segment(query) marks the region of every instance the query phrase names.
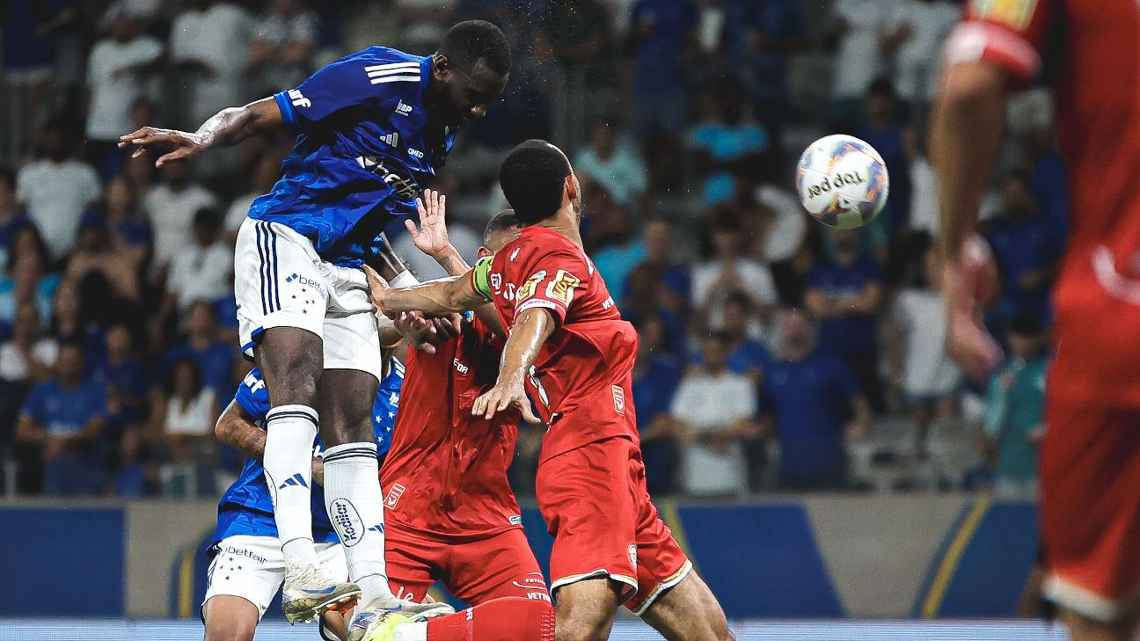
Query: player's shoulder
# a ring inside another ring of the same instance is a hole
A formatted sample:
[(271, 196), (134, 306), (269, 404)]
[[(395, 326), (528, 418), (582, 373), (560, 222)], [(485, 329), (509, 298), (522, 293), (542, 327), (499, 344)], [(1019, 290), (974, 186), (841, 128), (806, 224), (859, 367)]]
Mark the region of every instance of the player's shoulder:
[(375, 45), (347, 54), (337, 61), (356, 61), (368, 64), (403, 64), (408, 65), (412, 63), (421, 64), (425, 57), (405, 52), (391, 47)]
[(584, 254), (572, 241), (555, 231), (539, 226), (529, 226), (524, 228), (518, 237), (503, 247), (496, 256), (498, 262), (505, 264), (529, 262), (553, 256), (560, 256), (573, 259), (584, 259)]

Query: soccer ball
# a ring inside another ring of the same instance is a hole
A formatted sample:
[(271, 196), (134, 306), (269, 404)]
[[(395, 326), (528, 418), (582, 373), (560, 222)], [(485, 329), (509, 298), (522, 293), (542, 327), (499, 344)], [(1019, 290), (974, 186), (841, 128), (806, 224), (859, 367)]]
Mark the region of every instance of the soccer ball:
[(885, 163), (877, 151), (868, 143), (849, 135), (837, 134), (823, 137), (810, 144), (800, 157), (797, 170), (796, 185), (803, 206), (813, 218), (826, 225), (843, 229), (852, 229), (868, 224), (881, 212), (888, 198), (889, 178)]

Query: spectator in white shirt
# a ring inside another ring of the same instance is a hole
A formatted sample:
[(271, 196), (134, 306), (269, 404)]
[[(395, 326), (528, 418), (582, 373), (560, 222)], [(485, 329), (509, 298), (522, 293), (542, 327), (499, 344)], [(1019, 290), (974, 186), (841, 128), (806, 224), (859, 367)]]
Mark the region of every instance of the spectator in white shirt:
[(239, 7), (231, 3), (206, 0), (195, 0), (190, 7), (177, 16), (172, 23), (170, 48), (172, 60), (190, 73), (189, 111), (186, 115), (195, 127), (225, 106), (240, 104), (247, 98), (243, 80), (251, 25), (248, 15)]
[(160, 407), (161, 432), (165, 437), (172, 459), (176, 462), (187, 462), (193, 460), (196, 451), (208, 450), (212, 442), (212, 429), (219, 413), (214, 390), (203, 384), (198, 366), (190, 358), (174, 362), (171, 375), (170, 395), (163, 401), (159, 401)]
[(833, 10), (840, 36), (835, 56), (833, 95), (835, 116), (849, 123), (851, 117), (859, 112), (864, 95), (872, 80), (885, 71), (895, 50), (906, 36), (905, 30), (899, 30), (894, 20), (900, 5), (900, 0), (836, 0)]
[(574, 165), (579, 173), (598, 183), (620, 204), (627, 207), (634, 205), (647, 188), (648, 182), (648, 174), (644, 163), (634, 146), (620, 140), (617, 128), (605, 121), (599, 121), (593, 127), (590, 146), (580, 151), (574, 161)]
[(268, 12), (258, 18), (251, 43), (248, 64), (248, 72), (256, 78), (255, 83), (265, 89), (262, 93), (271, 93), (294, 87), (307, 76), (311, 69), (318, 36), (318, 21), (316, 15), (307, 8), (302, 0), (270, 0)]
[(144, 94), (144, 75), (160, 61), (163, 49), (159, 41), (147, 35), (140, 34), (137, 21), (122, 9), (115, 9), (111, 17), (110, 37), (99, 40), (95, 45), (88, 60), (87, 81), (90, 92), (90, 99), (86, 126), (88, 158), (98, 167), (106, 179), (117, 169), (123, 155), (117, 148), (118, 137), (132, 130), (131, 108), (137, 99)]
[(73, 158), (71, 140), (76, 138), (63, 121), (53, 120), (44, 125), (40, 133), (39, 153), (37, 159), (22, 167), (17, 178), (17, 199), (25, 205), (29, 216), (36, 225), (49, 249), (50, 256), (53, 261), (59, 260), (70, 250), (76, 239), (79, 220), (85, 211), (102, 193), (97, 173), (87, 164)]
[(249, 184), (250, 190), (245, 193), (234, 198), (226, 211), (224, 221), (225, 235), (231, 246), (235, 243), (238, 231), (248, 214), (249, 208), (255, 198), (269, 192), (281, 174), (280, 164), (282, 158), (280, 154), (267, 151), (263, 151), (259, 155), (254, 166)]
[(202, 300), (214, 303), (228, 296), (233, 284), (233, 251), (225, 241), (221, 233), (222, 223), (220, 214), (215, 210), (207, 208), (198, 211), (193, 218), (193, 242), (186, 244), (174, 257), (170, 266), (167, 282), (169, 301), (164, 307), (184, 312), (196, 301)]
[(35, 305), (26, 301), (17, 308), (11, 338), (0, 346), (0, 379), (6, 382), (23, 384), (40, 382), (49, 377), (58, 353), (58, 344), (53, 338), (43, 336), (39, 313)]
[(940, 56), (935, 53), (941, 51), (943, 40), (961, 16), (961, 4), (944, 0), (906, 0), (899, 9), (895, 21), (901, 30), (902, 41), (897, 53), (895, 83), (899, 96), (909, 103), (915, 103), (921, 106), (929, 102), (935, 93)]
[(691, 301), (693, 309), (702, 310), (707, 314), (708, 327), (721, 328), (723, 316), (723, 304), (728, 295), (736, 291), (742, 291), (751, 298), (760, 317), (766, 318), (769, 312), (778, 301), (778, 296), (771, 273), (766, 265), (743, 255), (746, 240), (742, 224), (734, 211), (722, 210), (711, 221), (709, 230), (713, 254), (710, 259), (694, 267), (692, 272)]
[(167, 267), (174, 256), (185, 244), (189, 237), (194, 214), (201, 209), (215, 207), (218, 201), (212, 192), (191, 180), (188, 162), (175, 162), (164, 165), (162, 169), (162, 182), (150, 190), (144, 197), (143, 207), (150, 219), (154, 234), (154, 265), (161, 269)]
[(670, 414), (678, 424), (677, 430), (685, 444), (682, 454), (682, 486), (687, 494), (703, 496), (723, 496), (744, 494), (748, 489), (748, 477), (742, 441), (760, 435), (754, 419), (757, 407), (757, 391), (748, 376), (731, 372), (727, 367), (729, 340), (723, 333), (713, 332), (706, 337), (703, 344), (703, 364), (685, 374), (675, 394)]

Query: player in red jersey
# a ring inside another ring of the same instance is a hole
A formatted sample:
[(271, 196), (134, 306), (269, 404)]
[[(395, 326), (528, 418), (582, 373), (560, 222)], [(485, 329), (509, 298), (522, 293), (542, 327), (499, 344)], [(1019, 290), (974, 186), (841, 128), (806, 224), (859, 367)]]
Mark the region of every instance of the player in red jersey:
[(947, 43), (945, 77), (931, 135), (932, 156), (938, 173), (947, 263), (946, 276), (951, 352), (975, 376), (989, 371), (1001, 354), (977, 318), (977, 267), (960, 250), (975, 225), (979, 202), (1001, 140), (1007, 90), (1035, 76), (1045, 58), (1057, 65), (1053, 72), (1062, 149), (1067, 161), (1072, 199), (1069, 242), (1054, 292), (1056, 355), (1048, 377), (1047, 430), (1041, 453), (1042, 530), (1047, 574), (1043, 592), (1061, 607), (1077, 641), (1132, 639), (1140, 609), (1140, 376), (1140, 132), (1140, 2), (1130, 0), (973, 0)]
[(720, 606), (659, 517), (646, 489), (631, 392), (631, 377), (638, 337), (630, 324), (622, 320), (605, 285), (583, 249), (579, 231), (581, 207), (580, 186), (564, 153), (546, 141), (530, 140), (514, 148), (500, 168), (500, 185), (524, 227), (519, 237), (491, 257), (482, 258), (466, 277), (406, 289), (385, 291), (372, 273), (374, 305), (386, 314), (418, 310), (436, 316), (493, 302), (505, 325), (511, 327), (495, 387), (475, 400), (472, 412), (489, 420), (512, 407), (530, 421), (538, 421), (531, 409), (531, 397), (548, 428), (541, 451), (536, 489), (539, 507), (554, 539), (550, 571), (556, 599), (557, 639), (568, 641), (606, 640), (619, 605), (624, 604), (671, 640), (720, 640), (732, 638)]
[[(515, 641), (553, 641), (554, 615), (543, 575), (522, 529), (520, 511), (507, 477), (517, 438), (518, 413), (505, 413), (489, 421), (470, 412), (475, 399), (494, 382), (504, 342), (502, 326), (492, 305), (479, 310), (482, 317), (463, 321), (459, 335), (436, 343), (431, 351), (408, 349), (401, 405), (393, 431), (391, 446), (381, 470), (381, 484), (385, 491), (386, 559), (391, 590), (400, 597), (421, 601), (440, 576), (450, 592), (475, 607), (453, 615), (421, 621), (394, 614), (366, 631), (365, 641), (418, 638), (428, 641), (490, 641), (500, 638)], [(414, 244), (453, 275), (465, 274), (470, 268), (448, 239), (445, 223), (445, 197), (429, 189), (418, 203), (420, 226), (407, 222)], [(507, 210), (493, 217), (485, 229), (479, 256), (488, 256), (518, 236), (519, 226), (513, 212)], [(397, 327), (408, 327), (406, 318)]]

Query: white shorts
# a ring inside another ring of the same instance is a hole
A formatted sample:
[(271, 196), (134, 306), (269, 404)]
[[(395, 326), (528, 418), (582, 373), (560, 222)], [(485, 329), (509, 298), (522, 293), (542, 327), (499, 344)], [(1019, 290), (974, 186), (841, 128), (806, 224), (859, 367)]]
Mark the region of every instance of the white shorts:
[[(283, 583), (285, 572), (284, 556), (277, 537), (239, 535), (225, 538), (218, 543), (218, 552), (209, 565), (207, 590), (203, 602), (203, 607), (213, 596), (224, 595), (241, 597), (258, 607), (259, 620), (264, 614)], [(338, 581), (348, 581), (347, 563), (343, 548), (339, 543), (315, 543), (318, 561), (329, 578)]]
[(310, 240), (285, 225), (247, 218), (239, 228), (235, 250), (235, 292), (241, 349), (250, 359), (263, 332), (270, 328), (284, 326), (305, 329), (323, 338), (324, 369), (353, 369), (372, 373), (379, 381), (382, 377), (382, 362), (377, 324), (363, 270), (339, 267), (321, 260)]

